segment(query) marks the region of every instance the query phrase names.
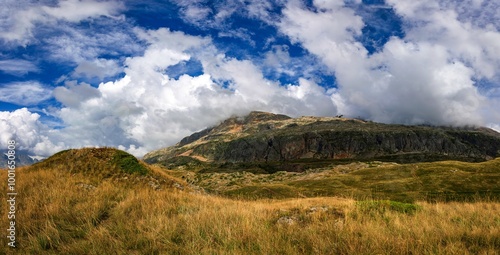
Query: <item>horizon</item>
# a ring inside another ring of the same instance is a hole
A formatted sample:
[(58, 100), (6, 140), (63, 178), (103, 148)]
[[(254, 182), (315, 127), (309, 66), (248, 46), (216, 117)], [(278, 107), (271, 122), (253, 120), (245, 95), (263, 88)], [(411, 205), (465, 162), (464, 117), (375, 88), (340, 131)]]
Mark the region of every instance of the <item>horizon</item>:
[(413, 2), (392, 0), (300, 1), (291, 0), (253, 1), (224, 0), (207, 3), (203, 1), (107, 1), (49, 0), (36, 2), (8, 0), (0, 14), (0, 80), (0, 145), (6, 149), (8, 140), (14, 139), (22, 150), (27, 150), (34, 155), (47, 156), (64, 149), (87, 147), (114, 147), (141, 157), (147, 152), (174, 144), (192, 133), (214, 125), (233, 115), (242, 115), (256, 110), (291, 116), (343, 116), (394, 124), (450, 126), (476, 125), (500, 131), (500, 30), (500, 4), (490, 0), (455, 1), (451, 0)]

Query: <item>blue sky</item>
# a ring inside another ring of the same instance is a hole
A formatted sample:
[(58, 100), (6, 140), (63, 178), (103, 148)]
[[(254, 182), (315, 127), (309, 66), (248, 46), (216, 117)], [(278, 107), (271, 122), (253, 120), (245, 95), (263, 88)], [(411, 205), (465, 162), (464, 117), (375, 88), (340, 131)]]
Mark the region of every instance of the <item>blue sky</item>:
[(297, 116), (307, 115), (359, 117), (385, 123), (451, 125), (481, 125), (500, 130), (500, 43), (500, 5), (493, 0), (439, 1), (383, 0), (320, 0), (308, 1), (290, 0), (148, 1), (51, 0), (43, 1), (5, 0), (0, 15), (0, 143), (4, 148), (8, 139), (15, 139), (21, 146), (34, 154), (47, 156), (61, 149), (89, 146), (115, 146), (140, 156), (151, 150), (175, 144), (183, 137), (234, 115), (243, 115), (254, 109)]

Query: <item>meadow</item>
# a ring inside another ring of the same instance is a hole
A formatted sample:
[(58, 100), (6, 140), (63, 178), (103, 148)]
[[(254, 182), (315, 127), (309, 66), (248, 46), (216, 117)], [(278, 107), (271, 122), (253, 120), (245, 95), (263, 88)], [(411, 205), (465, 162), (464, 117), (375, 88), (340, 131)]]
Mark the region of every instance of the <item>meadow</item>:
[[(264, 199), (244, 199), (228, 198), (205, 193), (180, 178), (173, 177), (157, 166), (148, 166), (141, 162), (126, 159), (124, 164), (117, 155), (126, 156), (110, 151), (77, 151), (65, 157), (77, 155), (82, 160), (56, 161), (18, 169), (16, 179), (17, 190), (16, 233), (17, 248), (8, 248), (5, 236), (0, 249), (1, 254), (498, 254), (500, 247), (500, 203), (487, 198), (464, 202), (428, 202), (424, 201), (400, 202), (369, 198), (356, 198), (329, 196), (302, 198)], [(4, 229), (8, 224), (5, 202), (2, 202), (0, 224)], [(105, 161), (89, 160), (88, 156), (114, 160)], [(7, 172), (0, 170), (0, 179), (7, 180)], [(2, 180), (0, 190), (5, 191), (8, 185)], [(124, 171), (129, 167), (135, 168), (135, 172)], [(147, 171), (143, 172), (142, 165)]]

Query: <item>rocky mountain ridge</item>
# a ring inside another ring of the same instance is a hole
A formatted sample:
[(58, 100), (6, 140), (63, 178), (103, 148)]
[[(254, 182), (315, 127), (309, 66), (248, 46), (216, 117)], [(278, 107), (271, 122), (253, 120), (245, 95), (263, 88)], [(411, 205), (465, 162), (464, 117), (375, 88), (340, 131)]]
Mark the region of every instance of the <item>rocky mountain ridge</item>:
[[(34, 155), (28, 151), (26, 150), (17, 150), (15, 156), (15, 165), (19, 167), (22, 166), (27, 166), (41, 161), (46, 158), (44, 157)], [(7, 168), (8, 166), (8, 156), (5, 151), (2, 156), (2, 160), (0, 160), (0, 169), (3, 168)]]
[(333, 117), (318, 117), (306, 116), (298, 118), (292, 118), (284, 115), (261, 112), (252, 112), (248, 115), (243, 117), (233, 117), (223, 121), (220, 125), (203, 130), (186, 137), (174, 146), (150, 152), (144, 156), (144, 160), (149, 163), (159, 163), (182, 157), (189, 157), (198, 161), (211, 162), (266, 162), (287, 161), (303, 159), (358, 159), (362, 160), (381, 157), (392, 158), (410, 157), (415, 161), (427, 161), (447, 159), (458, 159), (468, 161), (484, 161), (500, 156), (500, 134), (491, 129), (479, 127), (465, 127), (461, 128), (383, 124), (364, 120)]

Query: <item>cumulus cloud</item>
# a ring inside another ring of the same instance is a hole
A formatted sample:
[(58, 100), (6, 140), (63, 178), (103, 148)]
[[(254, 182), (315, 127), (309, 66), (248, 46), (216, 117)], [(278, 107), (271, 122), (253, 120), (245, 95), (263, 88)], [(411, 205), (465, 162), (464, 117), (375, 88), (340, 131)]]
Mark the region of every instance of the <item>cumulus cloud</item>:
[(385, 47), (383, 52), (376, 56), (382, 58), (384, 67), (375, 71), (370, 71), (366, 74), (377, 79), (368, 89), (372, 89), (368, 93), (360, 87), (349, 84), (345, 90), (346, 98), (352, 98), (357, 93), (366, 99), (371, 99), (376, 107), (368, 109), (370, 114), (376, 119), (385, 122), (398, 122), (416, 124), (420, 123), (461, 125), (466, 124), (482, 124), (482, 119), (479, 112), (485, 98), (479, 94), (472, 78), (473, 71), (460, 61), (450, 62), (451, 57), (447, 52), (446, 48), (424, 43), (410, 43), (397, 39), (392, 39)]
[(78, 84), (74, 81), (68, 81), (64, 87), (60, 86), (55, 88), (53, 92), (55, 99), (62, 103), (66, 106), (76, 108), (80, 105), (80, 103), (94, 97), (98, 97), (102, 94), (95, 88), (88, 84), (84, 83)]
[(50, 131), (47, 126), (44, 125), (39, 121), (40, 115), (33, 113), (24, 108), (9, 112), (4, 111), (0, 112), (0, 146), (5, 149), (9, 140), (15, 140), (19, 149), (24, 150), (28, 150), (37, 155), (44, 156), (48, 156), (64, 148), (63, 143), (54, 144), (49, 136)]
[[(215, 124), (234, 114), (245, 114), (252, 110), (262, 110), (293, 115), (332, 115), (336, 113), (336, 108), (331, 98), (331, 93), (312, 81), (301, 79), (298, 84), (283, 85), (264, 78), (261, 70), (249, 60), (239, 60), (228, 57), (218, 51), (209, 38), (190, 36), (180, 32), (173, 32), (167, 29), (150, 30), (137, 30), (138, 36), (148, 42), (149, 46), (142, 56), (133, 57), (126, 59), (125, 77), (113, 82), (101, 83), (98, 88), (93, 88), (86, 84), (68, 84), (64, 87), (59, 87), (54, 90), (55, 98), (66, 106), (57, 113), (67, 127), (59, 130), (60, 140), (72, 145), (110, 145), (120, 147), (140, 156), (150, 150), (174, 144), (181, 138), (194, 132)], [(165, 73), (166, 68), (196, 57), (203, 67), (203, 74), (196, 76), (183, 75), (175, 79)]]
[(14, 82), (2, 85), (0, 85), (0, 101), (6, 102), (18, 105), (24, 106), (28, 106), (35, 105), (52, 97), (51, 89), (47, 87), (36, 81), (30, 81), (26, 82)]
[[(470, 19), (475, 17), (466, 17), (467, 13), (458, 14), (456, 9), (462, 10), (465, 8), (460, 6), (459, 1), (391, 1), (389, 3), (394, 7), (397, 12), (405, 18), (407, 25), (407, 39), (417, 42), (428, 42), (433, 43), (439, 46), (444, 46), (452, 55), (452, 57), (465, 63), (469, 66), (473, 68), (477, 77), (490, 79), (494, 77), (497, 71), (500, 67), (500, 45), (496, 42), (500, 41), (500, 34), (498, 29), (493, 24), (499, 23), (500, 17), (490, 17), (489, 22), (483, 21), (478, 24), (470, 23)], [(479, 9), (474, 7), (475, 4), (470, 4), (469, 10)], [(482, 11), (483, 6), (479, 5)]]
[(283, 17), (278, 26), (281, 31), (290, 37), (292, 41), (300, 43), (310, 52), (320, 57), (326, 65), (336, 71), (339, 69), (353, 69), (346, 64), (360, 65), (364, 65), (364, 61), (367, 51), (354, 37), (361, 34), (361, 30), (364, 24), (361, 17), (355, 15), (353, 10), (342, 6), (342, 1), (322, 2), (316, 3), (318, 8), (322, 10), (318, 12), (310, 11), (299, 3), (292, 1), (288, 5), (283, 11)]
[(313, 11), (294, 2), (290, 2), (284, 11), (282, 20), (279, 24), (279, 29), (293, 40), (300, 43), (310, 52), (318, 56), (335, 74), (339, 88), (335, 97), (340, 112), (353, 116), (360, 116), (380, 121), (413, 124), (423, 123), (440, 124), (484, 124), (482, 111), (488, 99), (479, 93), (475, 84), (475, 79), (483, 77), (489, 78), (494, 76), (500, 54), (496, 38), (500, 33), (480, 28), (474, 28), (459, 21), (453, 11), (443, 9), (433, 1), (388, 1), (405, 20), (406, 38), (402, 39), (392, 37), (377, 54), (369, 56), (366, 49), (355, 39), (360, 35), (364, 24), (361, 18), (344, 5), (343, 1), (313, 1), (318, 11)]

